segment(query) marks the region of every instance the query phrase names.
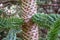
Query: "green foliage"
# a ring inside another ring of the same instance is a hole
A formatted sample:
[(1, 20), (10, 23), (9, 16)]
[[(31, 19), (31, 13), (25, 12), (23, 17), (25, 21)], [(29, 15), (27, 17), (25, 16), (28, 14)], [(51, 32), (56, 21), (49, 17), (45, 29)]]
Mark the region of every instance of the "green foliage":
[(23, 23), (23, 19), (19, 18), (15, 18), (17, 17), (13, 18), (9, 18), (5, 20), (7, 20), (5, 23), (7, 24), (5, 25), (11, 28), (12, 26), (13, 28), (21, 26)]
[[(5, 8), (2, 8), (2, 9), (0, 8), (0, 32), (1, 30), (5, 29), (9, 31), (7, 34), (7, 36), (5, 38), (3, 38), (3, 40), (19, 40), (17, 39), (17, 35), (16, 34), (21, 32), (21, 27), (24, 21), (23, 21), (23, 19), (20, 17), (19, 19), (18, 17), (15, 17), (15, 14), (11, 16), (11, 15), (10, 16), (8, 15), (9, 13), (7, 13), (8, 11), (7, 12)], [(16, 1), (17, 4), (15, 4), (15, 1), (14, 2), (11, 2), (12, 4), (10, 6), (13, 5), (13, 6), (19, 4), (18, 6), (20, 6), (21, 3), (21, 1), (19, 0), (19, 1)], [(20, 11), (16, 13), (18, 14), (18, 16), (21, 16), (21, 14), (20, 14), (21, 12)], [(3, 14), (3, 18), (1, 17), (2, 15)], [(13, 10), (12, 8), (11, 10)], [(12, 16), (14, 16), (13, 18)], [(16, 8), (15, 9), (17, 10)], [(5, 12), (3, 13), (3, 12)], [(14, 5), (13, 4), (14, 4)], [(5, 6), (6, 7), (6, 6)], [(20, 8), (20, 7), (19, 7)], [(7, 9), (8, 10), (8, 9)], [(10, 9), (9, 9), (10, 10)], [(19, 9), (18, 9), (19, 10)], [(6, 14), (7, 13), (7, 14)], [(5, 31), (5, 30), (4, 31)], [(3, 34), (3, 33), (2, 33)], [(20, 40), (20, 39), (19, 39)]]
[(16, 34), (21, 32), (21, 28), (20, 28), (23, 23), (23, 19), (21, 18), (15, 17), (12, 17), (8, 18), (0, 18), (0, 28), (5, 29), (5, 28), (9, 30), (7, 37), (2, 40), (16, 40), (17, 39)]
[(9, 18), (0, 18), (0, 27), (11, 28), (13, 28), (21, 26), (22, 22), (23, 24), (23, 20), (24, 19), (15, 17), (11, 17)]
[(38, 14), (40, 13), (36, 14), (32, 17), (33, 22), (37, 23), (40, 27), (50, 28), (49, 29), (47, 37), (47, 40), (57, 40), (60, 27), (60, 14)]
[(60, 19), (57, 19), (57, 20), (54, 24), (52, 28), (50, 30), (48, 34), (48, 36), (47, 40), (57, 40), (58, 36), (58, 33), (60, 29)]
[(0, 16), (3, 12), (4, 11), (0, 9)]
[(59, 18), (60, 18), (60, 15), (58, 14), (43, 14), (37, 13), (39, 14), (35, 14), (32, 18), (33, 22), (37, 23), (40, 27), (41, 26), (49, 28), (51, 27), (51, 24), (52, 26), (54, 22)]

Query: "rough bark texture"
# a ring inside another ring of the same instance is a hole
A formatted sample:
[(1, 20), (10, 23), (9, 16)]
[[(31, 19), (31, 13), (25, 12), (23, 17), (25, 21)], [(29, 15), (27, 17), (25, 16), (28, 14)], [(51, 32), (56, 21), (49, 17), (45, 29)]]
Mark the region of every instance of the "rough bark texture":
[(37, 11), (36, 0), (21, 0), (22, 2), (22, 12), (23, 12), (22, 16), (25, 20), (25, 22), (23, 26), (22, 25), (23, 35), (23, 40), (38, 40), (38, 34), (39, 36), (38, 31), (38, 26), (34, 23), (32, 22), (31, 18), (35, 13), (36, 15)]

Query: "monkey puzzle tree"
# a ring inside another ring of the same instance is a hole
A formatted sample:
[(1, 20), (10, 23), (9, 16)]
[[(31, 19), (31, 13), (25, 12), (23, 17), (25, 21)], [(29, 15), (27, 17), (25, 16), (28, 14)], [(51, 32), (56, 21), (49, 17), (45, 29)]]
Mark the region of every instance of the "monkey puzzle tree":
[(32, 18), (33, 22), (37, 23), (40, 27), (44, 27), (49, 29), (47, 33), (46, 39), (43, 40), (59, 40), (58, 37), (58, 36), (60, 29), (60, 14), (43, 14), (37, 13), (39, 14), (35, 14)]
[(38, 31), (38, 26), (34, 23), (31, 21), (31, 17), (35, 14), (37, 13), (37, 9), (36, 0), (21, 0), (22, 2), (22, 7), (21, 5), (22, 9), (22, 16), (24, 19), (24, 23), (22, 27), (23, 33), (23, 40), (38, 40), (38, 34), (39, 36)]
[[(4, 32), (5, 30), (3, 30), (3, 29), (9, 30), (7, 31), (8, 32), (5, 38), (3, 38), (3, 36), (2, 36), (2, 38), (0, 37), (0, 40), (17, 40), (17, 33), (20, 33), (21, 30), (20, 30), (20, 26), (23, 24), (23, 19), (18, 14), (20, 11), (18, 11), (20, 9), (20, 6), (18, 7), (18, 5), (14, 5), (14, 2), (12, 3), (11, 1), (5, 2), (0, 4), (0, 30), (2, 29)], [(0, 35), (4, 35), (3, 33), (0, 32)], [(6, 4), (10, 2), (11, 4)], [(7, 6), (4, 6), (4, 5), (7, 5)], [(6, 3), (4, 4), (4, 3)], [(18, 8), (17, 7), (18, 7)], [(9, 32), (8, 31), (9, 31)]]

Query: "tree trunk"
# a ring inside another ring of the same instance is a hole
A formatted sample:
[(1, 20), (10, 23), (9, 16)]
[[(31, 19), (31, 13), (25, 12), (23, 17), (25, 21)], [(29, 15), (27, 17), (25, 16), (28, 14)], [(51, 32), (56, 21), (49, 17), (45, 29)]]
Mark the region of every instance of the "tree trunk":
[(23, 34), (23, 40), (38, 40), (39, 33), (38, 32), (38, 26), (34, 23), (32, 22), (31, 18), (35, 13), (36, 15), (37, 11), (36, 0), (21, 0), (22, 2), (22, 16), (24, 19), (24, 25), (22, 26)]

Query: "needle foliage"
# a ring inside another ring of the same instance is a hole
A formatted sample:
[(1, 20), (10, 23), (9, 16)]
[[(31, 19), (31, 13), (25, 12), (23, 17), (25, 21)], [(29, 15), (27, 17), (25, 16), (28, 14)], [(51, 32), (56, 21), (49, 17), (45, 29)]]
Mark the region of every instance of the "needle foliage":
[(60, 14), (43, 14), (37, 13), (39, 14), (35, 14), (32, 18), (33, 22), (35, 22), (35, 23), (39, 25), (37, 26), (48, 28), (49, 30), (46, 38), (48, 39), (46, 40), (58, 40), (57, 37), (58, 39), (58, 34), (60, 27)]

